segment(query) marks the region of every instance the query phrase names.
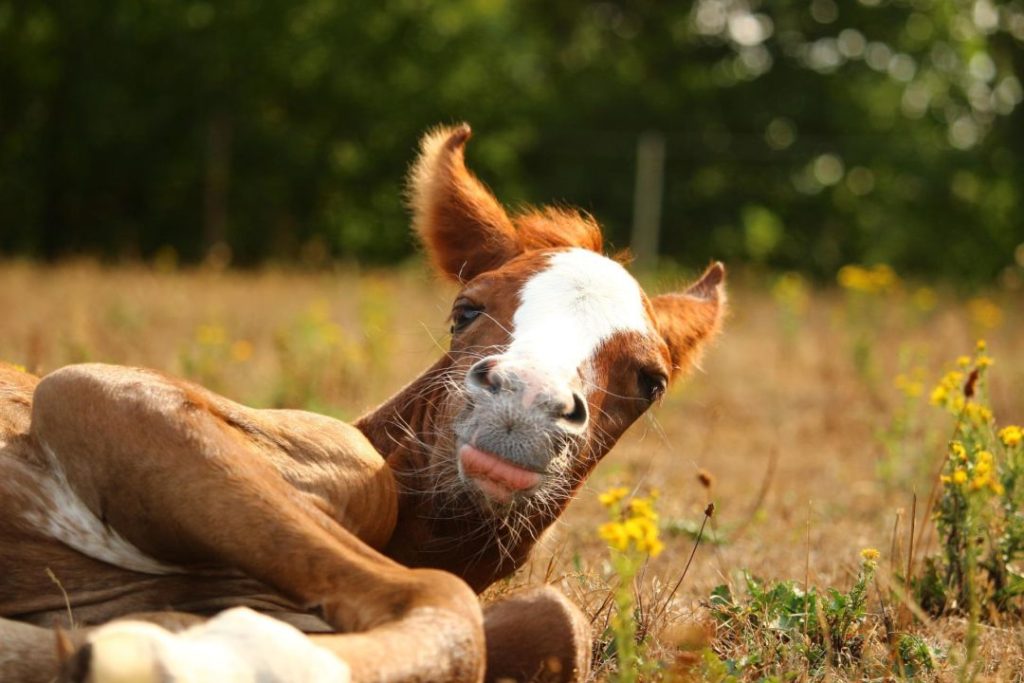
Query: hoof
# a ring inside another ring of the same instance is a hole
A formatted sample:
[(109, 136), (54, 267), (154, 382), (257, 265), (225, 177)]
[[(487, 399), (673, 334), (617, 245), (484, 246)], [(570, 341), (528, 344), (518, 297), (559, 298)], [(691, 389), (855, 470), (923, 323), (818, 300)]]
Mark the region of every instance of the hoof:
[(514, 682), (567, 683), (587, 680), (590, 669), (592, 640), (589, 622), (583, 613), (560, 592), (549, 586), (525, 591), (486, 606), (484, 613), (487, 650), (487, 666), (486, 681), (497, 683)]

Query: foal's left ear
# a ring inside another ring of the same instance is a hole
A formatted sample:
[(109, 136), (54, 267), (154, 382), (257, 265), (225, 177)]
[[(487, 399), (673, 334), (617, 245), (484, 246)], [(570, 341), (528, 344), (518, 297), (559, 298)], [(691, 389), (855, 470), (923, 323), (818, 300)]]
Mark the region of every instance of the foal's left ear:
[(470, 126), (462, 124), (451, 128), (438, 128), (423, 136), (420, 154), (409, 175), (408, 192), (413, 215), (413, 226), (423, 241), (436, 269), (455, 281), (467, 281), (479, 274), (496, 268), (523, 251), (516, 229), (502, 206), (486, 187), (466, 167), (464, 161), (464, 147), (471, 134)]
[(660, 295), (651, 299), (658, 331), (668, 345), (671, 357), (673, 377), (690, 368), (698, 359), (704, 347), (719, 331), (726, 306), (726, 298), (724, 288), (725, 268), (719, 261), (709, 266), (699, 280), (688, 287), (684, 292)]

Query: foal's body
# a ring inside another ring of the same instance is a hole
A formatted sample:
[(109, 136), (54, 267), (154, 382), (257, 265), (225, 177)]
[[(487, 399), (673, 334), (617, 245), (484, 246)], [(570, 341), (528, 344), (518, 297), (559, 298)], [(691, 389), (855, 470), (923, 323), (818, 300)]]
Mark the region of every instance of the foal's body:
[(184, 657), (179, 642), (145, 624), (127, 623), (76, 634), (85, 647), (63, 668), (71, 680), (115, 681), (127, 671), (140, 680), (214, 680), (249, 665), (260, 680), (327, 680), (332, 666), (296, 673), (328, 651), (359, 681), (474, 681), (485, 675), (527, 678), (543, 670), (563, 681), (585, 675), (589, 656), (588, 628), (578, 611), (551, 589), (525, 594), (481, 610), (475, 594), (523, 564), (538, 535), (559, 515), (591, 469), (635, 419), (660, 396), (669, 378), (688, 366), (720, 321), (722, 269), (716, 264), (686, 293), (647, 299), (621, 266), (599, 255), (600, 236), (594, 223), (579, 214), (548, 210), (510, 218), (461, 162), (467, 127), (428, 135), (412, 178), (414, 222), (439, 270), (465, 284), (452, 310), (452, 348), (437, 364), (385, 404), (351, 425), (301, 411), (248, 409), (195, 385), (146, 370), (100, 365), (70, 366), (40, 379), (0, 365), (0, 641), (0, 680), (49, 681), (57, 665), (50, 634), (29, 625), (50, 627), (70, 610), (79, 623), (99, 624), (130, 614), (166, 611), (148, 619), (179, 626), (234, 606), (247, 606), (316, 635), (278, 653), (274, 645), (290, 638), (256, 616), (212, 620), (222, 656)]

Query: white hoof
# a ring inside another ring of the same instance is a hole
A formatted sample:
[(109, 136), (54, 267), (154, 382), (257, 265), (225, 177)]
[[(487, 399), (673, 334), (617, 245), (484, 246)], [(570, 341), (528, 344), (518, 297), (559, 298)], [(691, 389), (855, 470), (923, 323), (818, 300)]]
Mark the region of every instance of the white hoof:
[(315, 645), (303, 634), (293, 627), (245, 608), (235, 608), (222, 613), (209, 621), (175, 634), (151, 623), (130, 621), (114, 622), (97, 630), (89, 639), (91, 654), (87, 679), (91, 683), (350, 683), (348, 666), (329, 652)]

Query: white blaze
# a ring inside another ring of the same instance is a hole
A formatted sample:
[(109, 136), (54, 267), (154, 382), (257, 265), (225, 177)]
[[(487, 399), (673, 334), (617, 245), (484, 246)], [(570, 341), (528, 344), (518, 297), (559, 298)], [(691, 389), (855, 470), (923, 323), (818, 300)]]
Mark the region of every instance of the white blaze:
[(512, 340), (505, 357), (526, 363), (546, 373), (552, 380), (570, 380), (584, 364), (591, 359), (602, 343), (618, 332), (629, 331), (647, 333), (650, 328), (639, 284), (621, 265), (595, 252), (577, 248), (551, 255), (548, 267), (531, 277), (520, 292), (520, 305), (513, 318)]

